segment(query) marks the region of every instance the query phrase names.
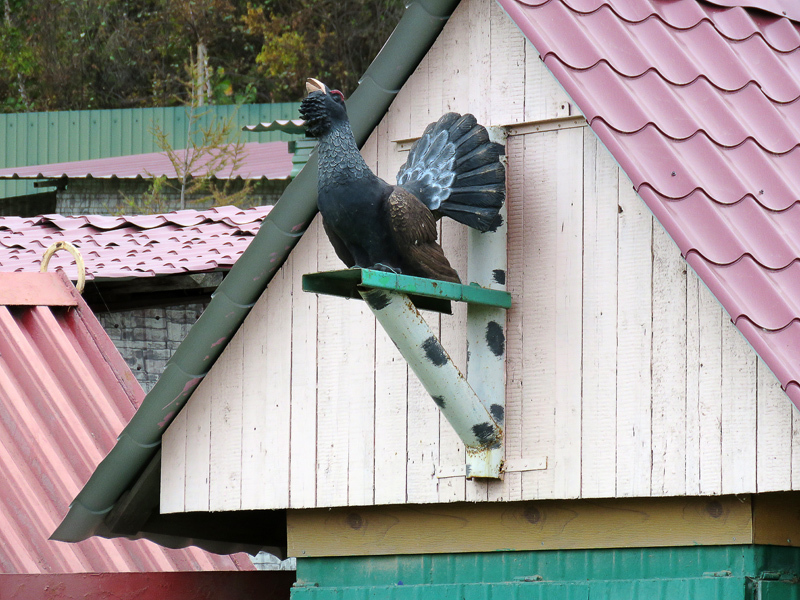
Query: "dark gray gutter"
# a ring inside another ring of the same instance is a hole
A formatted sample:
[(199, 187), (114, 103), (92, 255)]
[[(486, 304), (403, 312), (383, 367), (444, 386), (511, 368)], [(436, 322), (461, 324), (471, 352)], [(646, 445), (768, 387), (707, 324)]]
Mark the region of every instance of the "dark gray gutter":
[[(158, 451), (163, 433), (211, 368), (316, 214), (317, 162), (314, 154), (306, 166), (287, 188), (260, 228), (259, 232), (216, 291), (211, 302), (168, 363), (164, 372), (118, 440), (117, 444), (101, 463), (73, 502), (68, 513), (51, 538), (74, 543), (96, 534), (107, 536), (116, 535), (103, 522), (125, 491), (131, 488)], [(355, 138), (361, 146), (386, 113), (396, 94), (422, 60), (458, 4), (458, 0), (415, 0), (409, 4), (399, 24), (365, 74), (347, 103)], [(171, 547), (196, 543), (181, 535), (182, 540), (172, 540)]]

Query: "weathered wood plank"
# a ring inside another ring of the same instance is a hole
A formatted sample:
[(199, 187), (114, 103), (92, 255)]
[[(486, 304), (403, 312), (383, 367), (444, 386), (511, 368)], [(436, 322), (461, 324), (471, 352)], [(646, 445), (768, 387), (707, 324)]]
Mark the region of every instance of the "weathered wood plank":
[(469, 2), (461, 2), (454, 11), (439, 38), (443, 44), (442, 80), (448, 84), (444, 87), (442, 99), (442, 113), (453, 111), (461, 114), (470, 112), (472, 108), (472, 103), (469, 96), (469, 66), (471, 35), (471, 25), (469, 21)]
[(289, 461), (290, 433), (289, 412), (291, 361), (291, 318), (286, 316), (291, 314), (290, 265), (284, 265), (273, 278), (268, 288), (256, 304), (243, 325), (245, 340), (244, 364), (243, 455), (242, 508), (258, 509), (287, 507), (289, 503)]
[(698, 290), (698, 320), (700, 328), (699, 345), (698, 400), (699, 417), (698, 421), (699, 447), (699, 494), (722, 494), (721, 404), (722, 390), (722, 327), (730, 325), (719, 303), (704, 285), (699, 285)]
[(475, 116), (479, 123), (489, 124), (491, 98), (489, 82), (491, 82), (491, 56), (492, 52), (491, 43), (491, 3), (485, 2), (469, 2), (469, 96), (470, 102), (469, 111)]
[(403, 87), (398, 92), (389, 108), (387, 115), (388, 131), (389, 140), (393, 142), (403, 140), (407, 140), (411, 137), (410, 124), (411, 120), (410, 115), (412, 98), (415, 92), (411, 83), (417, 75), (416, 70)]
[(292, 302), (291, 329), (291, 369), (290, 492), (290, 506), (296, 508), (313, 507), (316, 503), (317, 405), (317, 294), (302, 292), (302, 274), (317, 272), (317, 230), (320, 226), (320, 219), (316, 219), (292, 252), (290, 258), (292, 278), (291, 286)]
[(619, 269), (617, 355), (618, 359), (617, 390), (617, 497), (650, 495), (651, 456), (651, 387), (652, 289), (650, 283), (652, 275), (652, 216), (642, 201), (635, 193), (629, 179), (621, 171), (619, 185), (618, 259)]
[[(353, 305), (361, 302), (329, 296), (319, 295), (318, 300), (317, 380), (318, 384), (317, 424), (317, 506), (347, 506), (348, 492), (348, 456), (350, 450), (348, 428), (350, 397), (351, 393), (363, 393), (364, 389), (353, 388), (358, 378), (354, 374), (357, 367), (350, 358), (350, 350), (353, 345), (362, 342), (354, 336), (358, 329), (358, 316)], [(318, 267), (320, 271), (341, 268), (341, 263), (331, 247), (322, 227), (318, 227)], [(362, 337), (368, 334), (360, 331)]]
[(557, 164), (556, 235), (555, 276), (556, 291), (555, 334), (555, 379), (556, 399), (554, 467), (555, 471), (554, 496), (562, 498), (580, 497), (581, 465), (581, 363), (583, 295), (583, 181), (574, 174), (583, 170), (583, 131), (581, 127), (558, 132), (555, 153)]
[(162, 438), (162, 455), (160, 501), (160, 509), (162, 513), (168, 513), (183, 512), (185, 505), (186, 483), (186, 455), (188, 410), (182, 410), (175, 418), (165, 432)]
[[(439, 441), (440, 423), (441, 413), (414, 373), (409, 368), (408, 373), (407, 438), (407, 464), (406, 477), (407, 503), (429, 503), (438, 501), (438, 481), (436, 477), (436, 470), (439, 465), (440, 445)], [(422, 311), (422, 315), (436, 336), (440, 337), (440, 322), (438, 313)]]
[(496, 2), (488, 3), (490, 14), (490, 41), (492, 50), (490, 55), (491, 65), (490, 94), (488, 123), (495, 125), (507, 125), (524, 121), (525, 97), (525, 58), (527, 41), (519, 29)]
[(761, 359), (757, 359), (757, 418), (756, 460), (757, 492), (781, 491), (791, 489), (792, 429), (792, 414), (796, 409), (781, 388), (778, 381)]
[(376, 331), (375, 350), (375, 504), (398, 504), (406, 501), (406, 429), (408, 386), (408, 368), (405, 361), (383, 329), (379, 326)]
[(215, 366), (220, 376), (214, 379), (211, 391), (210, 472), (210, 490), (209, 507), (211, 511), (226, 510), (238, 510), (241, 505), (242, 459), (242, 405), (243, 333), (240, 329), (233, 337)]
[(265, 489), (267, 506), (274, 507), (289, 507), (289, 484), (291, 392), (292, 356), (291, 344), (292, 336), (292, 273), (291, 264), (285, 264), (283, 268), (275, 275), (268, 289), (268, 311), (266, 317), (269, 342), (266, 346), (264, 352), (266, 381), (264, 402), (265, 406), (265, 432), (268, 432), (265, 442), (268, 460), (266, 470), (262, 472), (263, 481), (269, 482)]
[[(525, 197), (524, 136), (508, 137), (506, 148), (508, 160), (507, 167), (507, 197), (506, 201), (508, 224), (508, 267), (506, 275), (507, 290), (512, 295), (512, 306), (507, 315), (506, 326), (506, 375), (505, 438), (506, 461), (523, 460), (523, 448), (522, 443), (525, 432), (523, 427), (524, 383), (523, 373), (526, 359), (523, 334), (525, 313), (520, 309), (524, 302), (525, 230)], [(506, 500), (522, 500), (522, 473), (506, 473), (503, 480)]]
[(685, 490), (687, 495), (698, 495), (700, 491), (700, 425), (699, 392), (700, 339), (699, 306), (699, 288), (701, 284), (694, 271), (687, 264), (686, 292), (686, 400), (685, 461)]
[(294, 511), (288, 513), (288, 554), (306, 557), (446, 553), (451, 552), (489, 552), (508, 549), (521, 550), (677, 546), (682, 545), (749, 544), (753, 537), (750, 499), (728, 496), (712, 498), (669, 498), (515, 502), (509, 503), (459, 503), (435, 506), (376, 507)]
[(265, 444), (269, 437), (269, 425), (265, 417), (265, 377), (264, 364), (265, 348), (270, 340), (267, 322), (267, 314), (270, 309), (268, 288), (267, 292), (263, 293), (241, 326), (243, 338), (242, 405), (242, 494), (241, 505), (242, 509), (252, 509), (264, 507), (267, 503), (263, 487), (270, 484), (263, 479), (270, 459)]
[(186, 490), (184, 506), (184, 511), (209, 511), (210, 490), (209, 486), (210, 460), (211, 412), (211, 396), (215, 378), (218, 374), (212, 370), (203, 380), (193, 394), (182, 411), (187, 413), (186, 432), (187, 439), (186, 450)]
[(570, 107), (570, 101), (567, 95), (540, 59), (538, 51), (530, 42), (525, 43), (525, 97), (524, 120), (529, 122), (554, 118), (558, 116), (566, 116), (580, 114), (576, 107)]
[(617, 325), (617, 230), (619, 197), (618, 190), (618, 167), (593, 133), (586, 129), (584, 144), (584, 230), (583, 355), (582, 449), (581, 466), (582, 474), (581, 497), (613, 497), (615, 492), (616, 466), (616, 378), (617, 364), (616, 347)]
[(556, 259), (557, 207), (558, 197), (556, 183), (551, 175), (556, 169), (555, 153), (551, 151), (556, 143), (558, 134), (552, 131), (523, 137), (524, 151), (524, 251), (520, 257), (522, 263), (512, 263), (509, 255), (509, 278), (517, 277), (523, 281), (523, 293), (518, 308), (513, 307), (508, 319), (513, 328), (513, 315), (521, 317), (523, 339), (525, 344), (522, 368), (523, 392), (522, 418), (523, 436), (521, 441), (522, 457), (548, 456), (548, 470), (522, 472), (522, 498), (527, 499), (554, 497), (553, 482), (555, 468), (555, 414), (558, 409), (555, 378), (556, 318)]
[(369, 505), (374, 503), (375, 443), (375, 348), (376, 322), (371, 312), (364, 302), (352, 301), (339, 300), (350, 305), (346, 314), (350, 323), (354, 325), (345, 337), (347, 358), (341, 372), (338, 392), (345, 400), (344, 408), (347, 427), (348, 446), (347, 467), (347, 505)]
[(800, 490), (800, 411), (794, 409), (792, 412), (792, 490)]
[(419, 137), (422, 133), (427, 125), (430, 121), (429, 115), (430, 107), (428, 100), (428, 81), (430, 66), (430, 55), (426, 55), (420, 63), (410, 78), (404, 86), (410, 88), (410, 95), (408, 116), (409, 120), (409, 135), (415, 137)]
[(652, 341), (652, 451), (653, 459), (651, 488), (654, 495), (680, 495), (685, 493), (686, 431), (686, 265), (675, 245), (661, 226), (656, 224), (653, 229), (652, 311), (653, 316)]
[(756, 489), (756, 384), (755, 380), (756, 364), (755, 354), (739, 332), (728, 320), (723, 327), (722, 334), (723, 346), (722, 369), (722, 493), (743, 493)]
[(426, 107), (424, 111), (420, 116), (427, 116), (425, 126), (429, 123), (438, 120), (442, 113), (441, 108), (444, 102), (444, 91), (449, 82), (442, 77), (444, 55), (445, 51), (444, 42), (444, 36), (440, 35), (432, 45), (426, 57), (427, 65), (427, 77), (428, 81), (427, 90)]

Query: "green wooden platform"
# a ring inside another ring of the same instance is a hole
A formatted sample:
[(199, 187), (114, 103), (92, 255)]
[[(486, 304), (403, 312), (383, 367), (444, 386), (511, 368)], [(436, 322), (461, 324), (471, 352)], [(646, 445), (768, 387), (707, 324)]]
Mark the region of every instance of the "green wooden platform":
[(474, 284), (466, 285), (368, 269), (355, 268), (302, 275), (302, 286), (304, 291), (357, 299), (361, 299), (357, 288), (375, 288), (395, 291), (407, 294), (417, 308), (451, 314), (451, 301), (455, 301), (509, 309), (511, 305), (511, 295), (505, 291), (484, 288)]

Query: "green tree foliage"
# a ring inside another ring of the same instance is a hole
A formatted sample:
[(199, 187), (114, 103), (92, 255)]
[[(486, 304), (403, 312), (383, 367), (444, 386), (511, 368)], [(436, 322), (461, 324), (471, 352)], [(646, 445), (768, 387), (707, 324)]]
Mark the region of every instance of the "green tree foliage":
[(350, 92), (395, 25), (403, 10), (403, 0), (264, 0), (247, 2), (240, 0), (4, 0), (0, 32), (0, 111), (57, 110), (175, 105), (189, 101), (183, 81), (184, 67), (200, 53), (206, 57), (210, 102), (223, 103), (296, 101), (302, 97), (304, 79), (312, 75)]
[(403, 3), (396, 0), (307, 0), (300, 2), (289, 0), (273, 0), (265, 3), (250, 5), (244, 20), (249, 30), (262, 35), (263, 45), (256, 59), (275, 96), (295, 99), (303, 96), (305, 77), (312, 76), (336, 86), (348, 94), (356, 87), (359, 78), (383, 45), (402, 14)]

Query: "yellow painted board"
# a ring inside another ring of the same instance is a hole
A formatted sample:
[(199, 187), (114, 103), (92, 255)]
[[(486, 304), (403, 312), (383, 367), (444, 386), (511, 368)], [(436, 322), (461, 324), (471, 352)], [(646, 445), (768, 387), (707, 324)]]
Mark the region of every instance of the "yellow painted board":
[(288, 512), (288, 537), (289, 555), (301, 557), (480, 552), (504, 550), (571, 549), (740, 544), (753, 543), (750, 497), (725, 497), (544, 501), (501, 503), (468, 503), (299, 510)]
[(800, 493), (795, 492), (757, 494), (753, 498), (753, 519), (754, 543), (784, 546), (800, 546)]

